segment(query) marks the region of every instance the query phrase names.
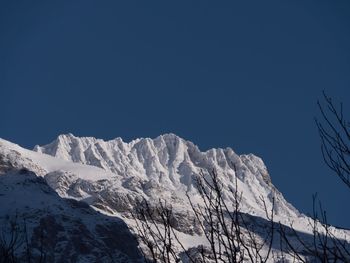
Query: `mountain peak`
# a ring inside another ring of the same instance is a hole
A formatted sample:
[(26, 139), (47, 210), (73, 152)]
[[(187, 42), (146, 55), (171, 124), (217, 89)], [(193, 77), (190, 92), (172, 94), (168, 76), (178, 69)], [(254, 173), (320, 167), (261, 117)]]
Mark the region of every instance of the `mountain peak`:
[(184, 140), (184, 139), (177, 135), (173, 133), (166, 133), (161, 135), (158, 137), (162, 137), (166, 139), (179, 139)]
[(61, 134), (56, 138), (59, 139), (74, 138), (76, 137), (71, 133), (67, 133), (65, 134)]

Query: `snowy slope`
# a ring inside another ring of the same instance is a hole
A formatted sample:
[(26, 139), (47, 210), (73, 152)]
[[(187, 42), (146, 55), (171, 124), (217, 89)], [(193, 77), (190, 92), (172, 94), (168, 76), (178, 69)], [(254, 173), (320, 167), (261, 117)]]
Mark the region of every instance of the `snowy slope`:
[[(116, 262), (120, 263), (127, 262), (141, 262), (141, 255), (138, 249), (138, 243), (124, 222), (118, 218), (106, 216), (94, 210), (86, 204), (69, 199), (63, 199), (54, 191), (48, 185), (43, 178), (38, 176), (32, 172), (24, 169), (19, 170), (13, 167), (8, 167), (2, 159), (0, 173), (0, 216), (1, 238), (9, 244), (13, 236), (18, 236), (15, 245), (15, 255), (19, 262), (28, 262), (28, 254), (32, 262), (40, 262), (41, 255), (48, 262)], [(15, 226), (15, 235), (11, 235), (11, 229)], [(2, 262), (8, 262), (3, 257)]]

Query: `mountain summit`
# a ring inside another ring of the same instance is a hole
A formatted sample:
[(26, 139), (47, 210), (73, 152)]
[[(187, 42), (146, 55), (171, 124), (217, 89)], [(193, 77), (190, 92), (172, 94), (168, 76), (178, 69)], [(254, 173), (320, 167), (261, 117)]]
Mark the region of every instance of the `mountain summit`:
[(252, 154), (244, 155), (237, 155), (231, 148), (221, 149), (211, 149), (202, 153), (198, 147), (191, 142), (183, 139), (174, 134), (164, 134), (154, 139), (146, 138), (136, 139), (128, 143), (119, 138), (107, 141), (90, 137), (76, 137), (71, 134), (61, 135), (50, 144), (42, 146), (35, 146), (34, 151), (47, 154), (64, 160), (82, 164), (95, 166), (114, 174), (123, 181), (123, 186), (135, 192), (141, 193), (152, 199), (156, 200), (161, 196), (169, 196), (173, 199), (184, 199), (186, 193), (196, 194), (195, 178), (202, 173), (207, 173), (215, 169), (222, 179), (226, 193), (229, 199), (231, 189), (235, 188), (235, 175), (238, 179), (238, 189), (243, 192), (243, 206), (246, 212), (262, 216), (266, 213), (261, 198), (263, 196), (270, 207), (272, 203), (272, 197), (276, 198), (278, 206), (275, 212), (283, 217), (298, 217), (299, 213), (284, 199), (282, 195), (272, 184), (266, 166), (260, 158)]

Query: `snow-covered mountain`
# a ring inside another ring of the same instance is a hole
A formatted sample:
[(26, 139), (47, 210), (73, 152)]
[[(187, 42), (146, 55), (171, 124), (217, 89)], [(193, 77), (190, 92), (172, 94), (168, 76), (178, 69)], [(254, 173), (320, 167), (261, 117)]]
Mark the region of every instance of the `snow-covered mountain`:
[(161, 197), (167, 199), (175, 200), (175, 204), (186, 203), (186, 193), (197, 195), (195, 179), (202, 172), (207, 173), (215, 169), (224, 183), (226, 196), (229, 200), (231, 193), (230, 189), (235, 188), (235, 175), (238, 179), (238, 189), (243, 192), (243, 199), (242, 206), (245, 212), (262, 216), (266, 213), (262, 203), (262, 196), (270, 207), (273, 196), (276, 200), (276, 215), (286, 218), (291, 217), (295, 218), (300, 215), (298, 211), (284, 199), (282, 195), (272, 184), (266, 167), (261, 159), (254, 155), (237, 155), (231, 148), (221, 149), (212, 149), (202, 153), (196, 145), (173, 134), (165, 134), (154, 139), (146, 138), (137, 139), (127, 143), (120, 138), (108, 141), (87, 137), (78, 138), (71, 134), (61, 135), (54, 141), (46, 146), (35, 146), (34, 151), (50, 155), (66, 161), (95, 166), (115, 175), (122, 182), (122, 186), (138, 195), (157, 200)]
[[(231, 148), (221, 149), (213, 149), (203, 152), (194, 144), (173, 134), (165, 134), (154, 139), (146, 138), (137, 139), (126, 143), (120, 137), (109, 141), (88, 137), (76, 137), (70, 133), (60, 136), (50, 144), (35, 147), (32, 152), (8, 141), (0, 139), (0, 183), (1, 202), (0, 217), (4, 219), (6, 215), (15, 215), (17, 211), (34, 211), (28, 217), (33, 218), (32, 229), (40, 225), (42, 216), (52, 216), (64, 230), (80, 227), (73, 222), (77, 218), (83, 219), (80, 226), (89, 230), (87, 235), (95, 242), (106, 245), (103, 238), (96, 232), (104, 216), (108, 222), (112, 221), (120, 224), (121, 218), (132, 229), (134, 225), (129, 213), (145, 198), (152, 204), (157, 204), (161, 198), (172, 205), (174, 212), (174, 226), (189, 248), (199, 244), (203, 241), (201, 229), (193, 223), (194, 215), (188, 212), (191, 210), (187, 195), (195, 203), (201, 203), (196, 182), (197, 177), (208, 177), (211, 171), (215, 170), (223, 187), (223, 197), (229, 202), (234, 200), (233, 194), (236, 188), (242, 195), (240, 210), (255, 218), (266, 219), (266, 209), (270, 210), (274, 201), (275, 221), (288, 226), (292, 224), (295, 230), (312, 233), (307, 217), (296, 210), (272, 184), (268, 171), (262, 160), (253, 154), (238, 155)], [(139, 256), (136, 246), (126, 253), (124, 247), (110, 236), (114, 230), (107, 224), (102, 224), (113, 248), (119, 256), (123, 255), (126, 262), (136, 262)], [(82, 202), (91, 206), (72, 209), (66, 199)], [(349, 232), (335, 229), (335, 233), (340, 237), (350, 237)], [(55, 251), (63, 251), (68, 241), (61, 244), (57, 242)], [(72, 257), (84, 253), (78, 250), (71, 250)], [(84, 259), (98, 255), (99, 251), (87, 255)], [(42, 183), (37, 186), (34, 179), (27, 180), (27, 178), (36, 178)], [(67, 222), (59, 216), (63, 214), (70, 218)], [(119, 232), (126, 234), (126, 229), (121, 225)], [(106, 259), (100, 262), (110, 262)], [(11, 188), (15, 191), (5, 190)], [(48, 206), (50, 213), (46, 212)]]

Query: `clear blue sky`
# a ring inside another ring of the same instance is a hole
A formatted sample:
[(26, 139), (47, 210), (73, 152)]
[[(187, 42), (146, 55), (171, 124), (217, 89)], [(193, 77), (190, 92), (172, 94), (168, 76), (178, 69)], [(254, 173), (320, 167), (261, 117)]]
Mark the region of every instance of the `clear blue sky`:
[(350, 227), (350, 191), (324, 166), (320, 152), (320, 144), (313, 117), (318, 114), (316, 102), (324, 89), (336, 99), (344, 101), (346, 112), (350, 111), (350, 1), (125, 1), (0, 1), (0, 136), (26, 147), (51, 142), (58, 134), (71, 132), (78, 136), (92, 136), (109, 139), (120, 136), (127, 141), (137, 137), (155, 137), (163, 133), (172, 132), (197, 144), (203, 150), (213, 147), (231, 147), (238, 153), (255, 153), (265, 160), (274, 183), (291, 203), (305, 213), (311, 210), (313, 193), (318, 192), (328, 212), (330, 223)]

